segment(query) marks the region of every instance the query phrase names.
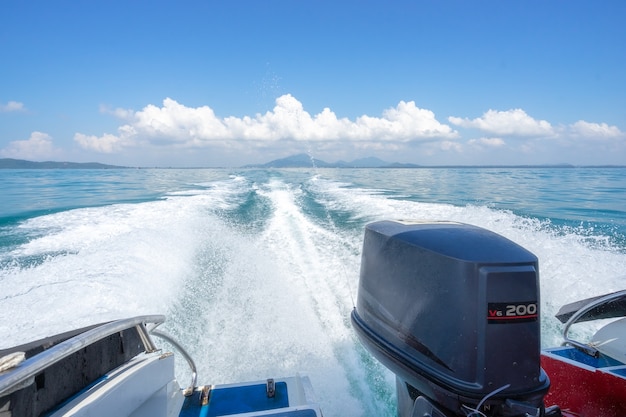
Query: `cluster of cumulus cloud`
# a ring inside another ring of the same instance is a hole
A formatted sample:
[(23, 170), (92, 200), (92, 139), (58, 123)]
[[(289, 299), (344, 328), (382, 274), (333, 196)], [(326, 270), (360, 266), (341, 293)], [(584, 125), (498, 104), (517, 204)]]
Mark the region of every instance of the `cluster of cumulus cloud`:
[(209, 106), (194, 108), (187, 107), (170, 98), (164, 99), (162, 107), (150, 105), (139, 111), (116, 109), (112, 113), (128, 122), (118, 128), (118, 133), (99, 136), (76, 134), (75, 139), (81, 146), (103, 152), (112, 152), (146, 141), (166, 142), (183, 147), (202, 147), (209, 144), (230, 141), (252, 142), (259, 146), (277, 141), (298, 141), (317, 142), (321, 141), (382, 142), (406, 142), (422, 139), (455, 139), (459, 134), (450, 127), (437, 121), (433, 112), (417, 107), (413, 101), (407, 102), (401, 101), (396, 107), (385, 110), (381, 117), (361, 116), (352, 121), (347, 118), (340, 118), (328, 108), (313, 116), (303, 109), (303, 105), (291, 95), (287, 94), (276, 99), (276, 105), (271, 111), (253, 116), (219, 118)]
[[(102, 110), (122, 120), (116, 132), (97, 135), (78, 133), (74, 134), (74, 141), (85, 150), (111, 154), (120, 153), (126, 150), (151, 148), (198, 149), (213, 147), (249, 149), (278, 148), (295, 148), (303, 142), (328, 149), (377, 150), (400, 150), (421, 145), (442, 151), (462, 151), (472, 148), (503, 148), (511, 141), (525, 139), (529, 142), (551, 140), (555, 142), (588, 141), (616, 143), (623, 149), (626, 136), (617, 126), (581, 121), (568, 125), (552, 125), (548, 121), (535, 119), (519, 108), (503, 111), (489, 110), (475, 119), (449, 116), (446, 124), (438, 121), (433, 111), (417, 107), (414, 101), (400, 101), (396, 106), (384, 110), (380, 117), (364, 115), (351, 119), (338, 116), (327, 107), (315, 116), (304, 110), (302, 103), (289, 93), (276, 98), (275, 107), (266, 113), (240, 117), (219, 117), (209, 106), (189, 107), (167, 97), (160, 106), (150, 104), (137, 111), (124, 109)], [(44, 132), (34, 132), (28, 140), (11, 142), (8, 150), (16, 153), (29, 147), (53, 153), (52, 139)], [(1, 108), (5, 111), (23, 110), (22, 103), (10, 102)], [(478, 135), (470, 133), (473, 137), (465, 140), (459, 132), (460, 129), (479, 131)]]
[(543, 138), (576, 137), (588, 137), (598, 139), (625, 138), (624, 133), (614, 126), (580, 121), (568, 126), (554, 126), (544, 120), (536, 120), (520, 109), (501, 111), (489, 110), (480, 117), (473, 119), (454, 117), (448, 117), (449, 124), (439, 122), (432, 111), (417, 107), (414, 101), (400, 101), (397, 106), (384, 110), (381, 117), (363, 115), (352, 120), (339, 117), (327, 107), (315, 115), (309, 114), (298, 100), (287, 93), (276, 99), (276, 105), (271, 111), (253, 116), (219, 118), (209, 106), (193, 108), (185, 106), (170, 98), (165, 99), (161, 107), (150, 105), (139, 111), (118, 109), (109, 112), (126, 121), (115, 134), (105, 134), (100, 136), (77, 133), (74, 138), (83, 148), (109, 153), (116, 152), (128, 147), (145, 145), (149, 143), (168, 144), (181, 147), (202, 147), (210, 144), (234, 141), (253, 142), (258, 146), (279, 141), (305, 141), (309, 142), (350, 141), (357, 146), (393, 144), (397, 145), (410, 142), (438, 142), (444, 149), (458, 142), (461, 134), (450, 125), (468, 129), (477, 129), (487, 136), (472, 141), (489, 146), (502, 146), (505, 137), (539, 137)]

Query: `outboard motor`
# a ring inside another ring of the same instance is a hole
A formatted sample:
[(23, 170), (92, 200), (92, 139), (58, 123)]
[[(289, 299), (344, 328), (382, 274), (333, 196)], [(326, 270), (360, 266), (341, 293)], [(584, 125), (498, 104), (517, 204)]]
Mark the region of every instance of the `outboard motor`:
[(484, 416), (512, 417), (545, 416), (543, 398), (549, 388), (549, 379), (540, 366), (540, 337), (538, 260), (533, 254), (511, 241), (495, 233), (471, 225), (449, 222), (424, 222), (380, 221), (368, 225), (365, 232), (357, 304), (352, 314), (352, 322), (362, 343), (384, 365), (396, 374), (399, 416), (429, 417)]

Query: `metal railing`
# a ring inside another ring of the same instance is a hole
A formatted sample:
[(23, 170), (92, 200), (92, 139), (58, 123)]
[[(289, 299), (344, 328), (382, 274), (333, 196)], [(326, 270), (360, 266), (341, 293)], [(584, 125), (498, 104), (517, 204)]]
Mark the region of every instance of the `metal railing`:
[(571, 326), (574, 324), (589, 311), (599, 306), (620, 298), (626, 296), (626, 290), (620, 291), (603, 296), (596, 299), (581, 308), (572, 315), (565, 324), (563, 332), (564, 344), (572, 346), (594, 357), (598, 357), (599, 353), (598, 349), (588, 344), (579, 342), (570, 338), (568, 334)]
[(154, 329), (149, 333), (155, 336), (159, 337), (170, 343), (173, 347), (177, 349), (185, 359), (190, 367), (191, 368), (192, 378), (190, 386), (182, 393), (186, 396), (190, 396), (193, 392), (197, 384), (197, 371), (196, 366), (192, 358), (186, 351), (177, 341), (167, 334), (155, 329)]
[(52, 365), (66, 358), (85, 347), (114, 334), (134, 327), (136, 328), (147, 352), (153, 352), (158, 350), (151, 339), (146, 324), (153, 324), (152, 329), (166, 321), (163, 315), (145, 315), (106, 323), (57, 344), (26, 360), (10, 371), (0, 376), (0, 397), (14, 391), (18, 387), (27, 385), (37, 375)]

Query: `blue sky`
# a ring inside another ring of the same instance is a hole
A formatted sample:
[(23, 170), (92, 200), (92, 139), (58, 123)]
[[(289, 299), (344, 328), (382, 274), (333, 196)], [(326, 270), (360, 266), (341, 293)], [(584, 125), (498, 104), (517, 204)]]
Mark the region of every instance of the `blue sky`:
[(36, 160), (90, 161), (137, 166), (235, 166), (262, 162), (304, 152), (329, 162), (375, 156), (386, 160), (426, 165), (521, 164), (570, 163), (579, 165), (626, 164), (626, 1), (591, 1), (572, 0), (380, 1), (231, 0), (227, 1), (118, 1), (3, 0), (0, 4), (0, 157)]

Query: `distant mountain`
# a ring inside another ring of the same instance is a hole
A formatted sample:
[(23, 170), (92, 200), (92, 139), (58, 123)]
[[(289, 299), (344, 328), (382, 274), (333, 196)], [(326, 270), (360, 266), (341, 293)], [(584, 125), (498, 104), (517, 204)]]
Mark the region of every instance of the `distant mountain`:
[(390, 165), (389, 163), (375, 157), (369, 157), (367, 158), (357, 159), (350, 162), (345, 165), (349, 167), (359, 168), (382, 167)]
[(0, 169), (112, 169), (127, 168), (122, 166), (115, 166), (92, 162), (88, 163), (60, 162), (52, 161), (38, 162), (8, 158), (0, 159)]
[(330, 165), (326, 162), (315, 158), (313, 158), (306, 154), (299, 154), (280, 159), (278, 159), (262, 164), (246, 165), (246, 167), (265, 168), (285, 168), (316, 167), (327, 167)]
[(329, 163), (325, 161), (314, 158), (306, 154), (298, 154), (289, 157), (273, 160), (264, 164), (246, 165), (247, 168), (309, 168), (313, 167), (322, 168), (410, 168), (419, 167), (419, 165), (412, 164), (392, 163), (387, 162), (375, 157), (357, 159), (349, 162), (339, 161), (333, 163)]

